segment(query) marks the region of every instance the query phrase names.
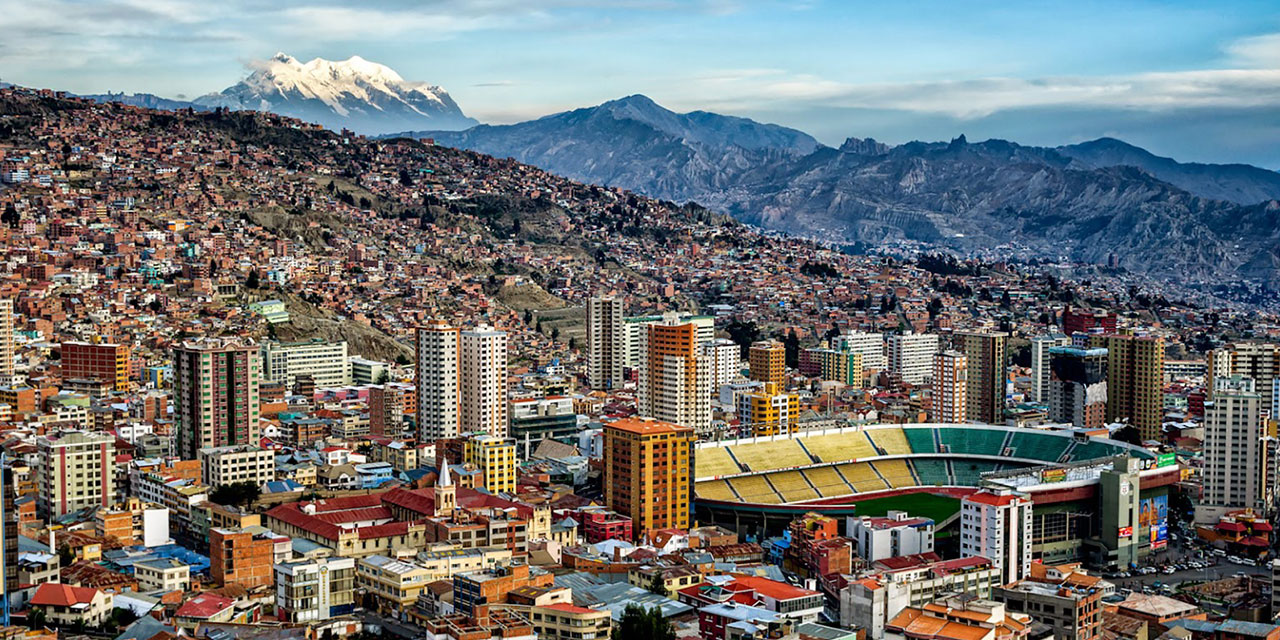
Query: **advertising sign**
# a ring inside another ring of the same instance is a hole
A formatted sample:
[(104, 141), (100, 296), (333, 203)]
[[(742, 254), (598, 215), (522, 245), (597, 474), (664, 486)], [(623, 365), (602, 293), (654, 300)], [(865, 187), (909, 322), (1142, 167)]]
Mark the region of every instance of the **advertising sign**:
[(1127, 537), (1131, 537), (1133, 534), (1133, 527), (1129, 526), (1130, 527), (1120, 527), (1118, 530), (1118, 536), (1122, 538)]
[(1176, 465), (1176, 454), (1172, 453), (1159, 454), (1157, 460), (1156, 467), (1163, 467)]
[(1065, 480), (1066, 470), (1058, 468), (1054, 468), (1050, 469), (1045, 469), (1041, 471), (1041, 481), (1046, 483), (1055, 482), (1060, 482)]

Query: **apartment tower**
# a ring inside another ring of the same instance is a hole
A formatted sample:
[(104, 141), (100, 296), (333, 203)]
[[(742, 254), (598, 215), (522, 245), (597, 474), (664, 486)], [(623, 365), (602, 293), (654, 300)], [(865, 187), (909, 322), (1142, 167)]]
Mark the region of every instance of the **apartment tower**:
[(619, 352), (624, 346), (623, 302), (615, 297), (592, 297), (587, 303), (587, 340), (588, 382), (591, 388), (604, 390), (623, 386), (625, 356)]
[(970, 332), (957, 334), (957, 342), (967, 361), (966, 416), (968, 420), (989, 424), (1002, 424), (1004, 419), (1007, 367), (1007, 347), (1008, 334), (1003, 332)]
[(785, 344), (775, 340), (758, 341), (750, 346), (748, 354), (750, 376), (751, 380), (768, 383), (785, 384), (786, 360)]
[(604, 426), (603, 438), (604, 482), (604, 498), (609, 508), (632, 519), (634, 535), (639, 539), (654, 530), (671, 528), (687, 529), (690, 521), (692, 491), (694, 431), (688, 427), (651, 419), (622, 419)]
[(174, 400), (176, 419), (178, 454), (182, 459), (195, 460), (201, 448), (243, 444), (257, 444), (259, 437), (259, 396), (260, 364), (259, 347), (250, 339), (206, 338), (184, 342), (174, 349)]
[(501, 438), (506, 437), (508, 429), (507, 408), (507, 334), (486, 325), (482, 325), (460, 333), (460, 383), (461, 427), (464, 433), (484, 433)]
[(637, 405), (639, 415), (693, 428), (702, 431), (710, 428), (711, 420), (710, 400), (711, 396), (712, 363), (710, 358), (700, 351), (697, 338), (697, 327), (692, 323), (681, 323), (677, 316), (669, 314), (662, 322), (646, 325), (642, 340), (642, 361), (639, 370)]
[(1031, 382), (1030, 395), (1032, 401), (1040, 403), (1049, 403), (1050, 358), (1049, 350), (1054, 347), (1072, 345), (1072, 340), (1068, 335), (1057, 333), (1033, 337), (1031, 341)]
[(939, 423), (964, 423), (966, 419), (966, 398), (968, 369), (966, 355), (953, 349), (934, 354), (933, 365), (930, 419)]
[(416, 329), (417, 385), (417, 416), (420, 440), (426, 443), (447, 438), (455, 438), (460, 434), (461, 414), (459, 355), (460, 351), (460, 330), (439, 319)]
[(1108, 400), (1108, 351), (1101, 348), (1083, 348), (1068, 346), (1057, 346), (1049, 349), (1049, 366), (1051, 373), (1048, 392), (1049, 417), (1052, 421), (1090, 429), (1097, 429), (1105, 426)]
[(1103, 334), (1090, 337), (1090, 347), (1107, 349), (1107, 422), (1128, 422), (1137, 429), (1143, 440), (1159, 440), (1163, 416), (1163, 379), (1164, 345), (1162, 338), (1129, 334)]
[(934, 362), (934, 356), (939, 350), (939, 336), (935, 334), (892, 334), (888, 336), (888, 363), (890, 371), (898, 375), (902, 382), (914, 385), (923, 384), (930, 376)]

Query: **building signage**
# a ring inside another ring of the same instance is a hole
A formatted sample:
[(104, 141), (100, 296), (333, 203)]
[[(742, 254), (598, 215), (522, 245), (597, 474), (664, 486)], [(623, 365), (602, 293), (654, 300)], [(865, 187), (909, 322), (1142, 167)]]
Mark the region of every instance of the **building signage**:
[(1156, 466), (1156, 468), (1176, 465), (1176, 453), (1164, 453), (1158, 455)]
[(1045, 469), (1041, 471), (1041, 481), (1047, 483), (1064, 481), (1066, 477), (1066, 470), (1059, 468), (1052, 468), (1050, 469)]
[(1131, 526), (1119, 528), (1118, 532), (1118, 536), (1122, 538), (1127, 537), (1131, 537), (1133, 534), (1133, 527)]

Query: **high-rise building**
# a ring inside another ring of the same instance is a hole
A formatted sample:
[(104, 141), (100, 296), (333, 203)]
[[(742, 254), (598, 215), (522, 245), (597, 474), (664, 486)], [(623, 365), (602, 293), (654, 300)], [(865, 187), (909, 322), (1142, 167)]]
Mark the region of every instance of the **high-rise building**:
[(692, 323), (681, 323), (677, 316), (670, 314), (660, 323), (646, 325), (643, 343), (643, 361), (639, 369), (637, 396), (637, 406), (639, 415), (691, 427), (700, 431), (709, 430), (711, 422), (710, 400), (711, 394), (712, 364), (710, 358), (699, 351), (697, 339), (697, 326)]
[(1264, 440), (1266, 433), (1262, 410), (1262, 394), (1257, 391), (1255, 380), (1237, 375), (1228, 378), (1220, 377), (1214, 380), (1213, 400), (1205, 402), (1204, 472), (1202, 477), (1203, 493), (1201, 502), (1215, 513), (1197, 520), (1206, 520), (1230, 509), (1253, 508), (1265, 509), (1268, 505), (1266, 476), (1268, 452)]
[(484, 325), (460, 333), (460, 381), (461, 428), (464, 433), (482, 432), (501, 438), (506, 436), (508, 428), (507, 409), (507, 334)]
[(966, 416), (968, 420), (989, 424), (1003, 424), (1007, 381), (1007, 344), (1008, 334), (1003, 332), (968, 332), (957, 334), (958, 345), (967, 359)]
[(818, 376), (825, 381), (834, 381), (843, 384), (858, 387), (864, 386), (864, 380), (863, 373), (866, 368), (863, 364), (861, 353), (854, 351), (844, 351), (832, 349), (819, 349), (810, 353), (816, 353), (819, 363)]
[(455, 438), (459, 435), (461, 423), (460, 370), (459, 364), (460, 344), (460, 330), (439, 320), (417, 328), (416, 333), (417, 383), (417, 415), (420, 441), (429, 442), (449, 438)]
[(898, 375), (904, 383), (915, 385), (923, 384), (931, 374), (935, 355), (939, 349), (939, 336), (935, 334), (910, 334), (892, 334), (888, 336), (888, 366), (890, 371)]
[(1129, 334), (1104, 334), (1090, 336), (1090, 346), (1107, 349), (1107, 421), (1112, 422), (1128, 422), (1137, 429), (1143, 440), (1158, 440), (1163, 419), (1163, 376), (1164, 344), (1162, 338)]
[(930, 417), (934, 422), (945, 423), (964, 423), (966, 419), (966, 398), (968, 369), (967, 359), (963, 353), (953, 350), (947, 350), (934, 355), (933, 369), (931, 385), (931, 404)]
[(0, 542), (0, 576), (3, 576), (2, 593), (5, 597), (11, 597), (20, 587), (18, 576), (18, 544), (20, 515), (16, 504), (17, 492), (14, 485), (15, 479), (13, 469), (8, 466), (0, 467), (0, 505), (3, 509), (3, 536)]
[(242, 444), (257, 444), (259, 436), (259, 348), (252, 340), (207, 338), (184, 342), (174, 349), (174, 400), (176, 420), (178, 453), (183, 459), (196, 460), (200, 448)]
[(604, 496), (607, 507), (632, 519), (634, 535), (641, 538), (655, 529), (689, 528), (692, 493), (694, 431), (688, 427), (650, 419), (623, 419), (605, 425), (603, 432)]
[(37, 514), (47, 521), (81, 509), (108, 506), (115, 500), (115, 438), (109, 434), (83, 431), (65, 431), (36, 438), (35, 472), (37, 491)]
[(511, 438), (483, 434), (473, 436), (467, 439), (464, 446), (464, 462), (473, 465), (484, 474), (484, 487), (491, 492), (514, 494), (516, 487), (516, 441)]
[(721, 386), (735, 381), (741, 374), (741, 354), (740, 347), (731, 340), (720, 338), (701, 346), (702, 353), (711, 360), (712, 379), (710, 385), (713, 393), (717, 393)]
[(1214, 378), (1228, 378), (1237, 374), (1254, 380), (1256, 391), (1262, 395), (1262, 410), (1276, 416), (1280, 407), (1280, 350), (1280, 344), (1270, 343), (1251, 342), (1230, 344), (1209, 352), (1207, 360), (1206, 385), (1212, 400)]
[(96, 380), (108, 384), (114, 391), (129, 391), (131, 352), (129, 346), (117, 344), (80, 342), (63, 342), (60, 347), (62, 377), (64, 381), (78, 379)]
[(748, 353), (750, 380), (768, 383), (785, 384), (786, 372), (786, 349), (784, 344), (775, 340), (758, 341), (750, 346)]
[(346, 341), (329, 342), (317, 339), (312, 341), (288, 343), (267, 342), (262, 346), (263, 380), (285, 384), (286, 388), (293, 389), (298, 377), (303, 375), (310, 376), (316, 387), (329, 388), (345, 386), (352, 383), (352, 366), (348, 354), (348, 345)]
[(1029, 574), (1032, 561), (1032, 502), (1027, 496), (1005, 489), (984, 489), (963, 499), (961, 506), (961, 556), (980, 556), (989, 558), (1000, 573), (1000, 583), (1005, 584), (1026, 578)]
[(1050, 420), (1090, 429), (1102, 428), (1106, 424), (1107, 398), (1107, 350), (1100, 348), (1085, 349), (1071, 346), (1056, 346), (1049, 349), (1049, 367), (1051, 371), (1047, 400)]
[(12, 385), (16, 383), (15, 352), (15, 320), (13, 303), (12, 299), (0, 298), (0, 385)]
[(1049, 349), (1060, 346), (1071, 346), (1071, 339), (1068, 335), (1056, 333), (1033, 337), (1031, 341), (1031, 381), (1030, 396), (1032, 401), (1040, 403), (1048, 403), (1050, 371), (1050, 362)]
[(587, 339), (588, 383), (592, 389), (609, 389), (622, 386), (625, 361), (624, 354), (619, 352), (626, 346), (623, 339), (623, 302), (616, 297), (592, 297), (587, 303)]
[[(616, 347), (615, 354), (619, 351), (623, 354), (623, 366), (628, 369), (639, 370), (643, 360), (643, 347), (645, 334), (649, 325), (667, 322), (672, 313), (661, 315), (639, 316), (623, 318), (620, 347)], [(710, 344), (715, 338), (714, 316), (707, 315), (677, 314), (678, 323), (694, 325), (697, 345)]]
[(839, 351), (855, 352), (861, 354), (862, 364), (864, 368), (878, 371), (883, 370), (889, 365), (886, 354), (885, 336), (881, 333), (861, 332), (849, 332), (835, 337), (831, 342), (831, 347)]
[(736, 411), (738, 419), (744, 426), (750, 426), (753, 434), (759, 436), (785, 434), (794, 430), (794, 426), (799, 416), (799, 395), (782, 390), (777, 383), (764, 383), (763, 389), (742, 393), (736, 395)]

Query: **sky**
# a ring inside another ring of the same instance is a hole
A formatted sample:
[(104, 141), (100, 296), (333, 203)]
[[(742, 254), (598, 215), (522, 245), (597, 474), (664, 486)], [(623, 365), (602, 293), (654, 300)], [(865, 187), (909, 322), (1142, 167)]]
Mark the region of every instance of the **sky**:
[(0, 81), (86, 93), (121, 91), (191, 98), (222, 89), (242, 79), (253, 64), (281, 50), (301, 60), (358, 56), (390, 66), (406, 79), (443, 85), (468, 115), (488, 123), (511, 123), (640, 92), (676, 111), (703, 109), (796, 127), (833, 146), (852, 136), (888, 141), (1005, 138), (1027, 144), (1058, 145), (1111, 135), (1183, 161), (1243, 162), (1280, 170), (1280, 1), (1223, 1), (1211, 2), (1048, 1), (678, 0), (368, 0), (359, 4), (310, 0), (0, 0)]

